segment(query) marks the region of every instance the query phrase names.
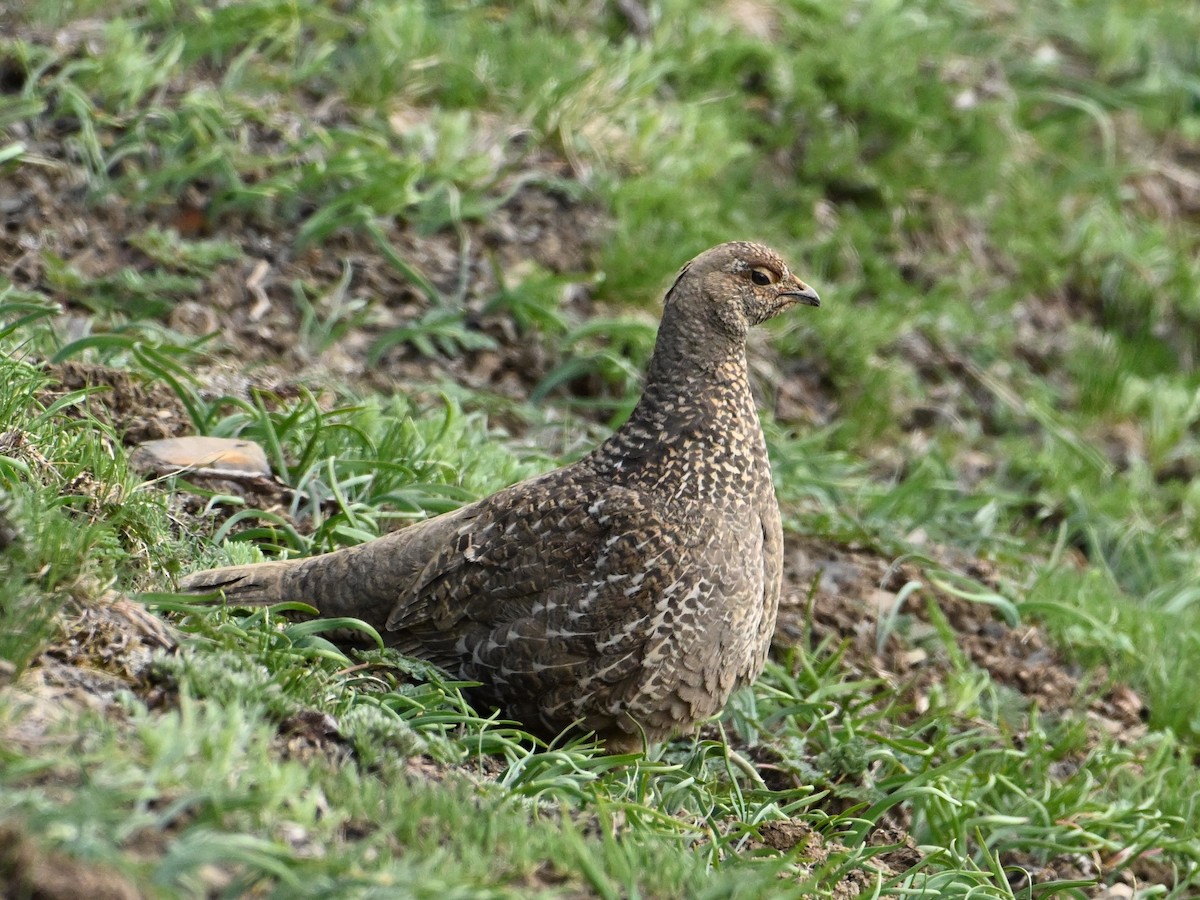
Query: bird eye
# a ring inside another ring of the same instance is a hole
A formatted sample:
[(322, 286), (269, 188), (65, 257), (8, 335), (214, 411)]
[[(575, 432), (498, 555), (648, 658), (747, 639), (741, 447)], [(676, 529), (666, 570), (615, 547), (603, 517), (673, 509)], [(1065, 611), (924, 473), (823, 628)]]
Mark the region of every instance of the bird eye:
[(775, 283), (779, 277), (772, 271), (762, 267), (754, 267), (751, 271), (751, 278), (754, 284), (764, 286)]

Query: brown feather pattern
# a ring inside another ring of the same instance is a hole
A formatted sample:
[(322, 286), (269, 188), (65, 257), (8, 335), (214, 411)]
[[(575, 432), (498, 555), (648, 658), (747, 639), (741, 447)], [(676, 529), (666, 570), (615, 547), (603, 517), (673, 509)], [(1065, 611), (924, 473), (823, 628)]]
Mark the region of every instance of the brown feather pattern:
[(668, 294), (643, 396), (628, 421), (597, 449), (577, 462), (510, 487), (469, 505), (367, 543), (313, 558), (202, 571), (185, 578), (181, 588), (192, 593), (221, 589), (232, 604), (263, 604), (292, 600), (308, 602), (328, 616), (355, 616), (375, 625), (392, 645), (480, 685), (474, 697), (549, 737), (571, 726), (593, 730), (617, 751), (664, 739), (719, 711), (732, 691), (762, 672), (779, 604), (783, 533), (763, 436), (749, 384), (745, 355), (746, 331), (797, 303), (820, 305), (815, 292), (792, 274), (777, 253), (757, 243), (735, 242), (713, 247), (684, 266)]

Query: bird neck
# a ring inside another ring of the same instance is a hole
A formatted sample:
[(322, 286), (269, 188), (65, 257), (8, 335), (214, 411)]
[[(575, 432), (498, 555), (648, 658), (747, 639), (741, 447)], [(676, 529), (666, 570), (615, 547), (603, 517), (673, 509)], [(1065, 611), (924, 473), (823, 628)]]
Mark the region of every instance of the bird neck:
[(630, 424), (697, 434), (707, 432), (722, 433), (733, 422), (757, 415), (750, 387), (744, 348), (724, 359), (702, 358), (681, 359), (672, 364), (650, 366), (643, 394), (629, 419)]
[(668, 493), (677, 490), (666, 483), (677, 480), (691, 485), (683, 493), (692, 494), (702, 480), (692, 477), (697, 467), (723, 467), (735, 481), (745, 478), (748, 485), (760, 476), (766, 465), (765, 446), (748, 378), (744, 341), (704, 339), (661, 331), (648, 372), (645, 392), (628, 420), (592, 454), (591, 465), (607, 478), (634, 486), (652, 483)]
[(673, 423), (679, 427), (720, 430), (728, 427), (731, 420), (757, 415), (750, 390), (744, 337), (734, 337), (711, 325), (668, 315), (663, 320), (648, 369), (643, 396), (631, 416), (630, 422), (666, 427)]
[(737, 334), (731, 333), (727, 324), (713, 318), (682, 314), (668, 297), (648, 369), (646, 382), (648, 387), (658, 383), (669, 384), (681, 377), (702, 374), (720, 382), (736, 369), (744, 376), (746, 367), (745, 346), (745, 333)]

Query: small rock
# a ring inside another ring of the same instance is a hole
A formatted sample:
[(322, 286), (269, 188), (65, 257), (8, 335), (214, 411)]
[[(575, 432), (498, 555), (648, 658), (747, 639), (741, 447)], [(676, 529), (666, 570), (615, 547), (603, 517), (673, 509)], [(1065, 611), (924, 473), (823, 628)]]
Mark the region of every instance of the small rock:
[(249, 440), (198, 436), (189, 436), (148, 441), (138, 445), (131, 453), (130, 463), (139, 473), (174, 474), (190, 470), (218, 470), (222, 472), (250, 475), (271, 475), (271, 470), (264, 451), (260, 445)]

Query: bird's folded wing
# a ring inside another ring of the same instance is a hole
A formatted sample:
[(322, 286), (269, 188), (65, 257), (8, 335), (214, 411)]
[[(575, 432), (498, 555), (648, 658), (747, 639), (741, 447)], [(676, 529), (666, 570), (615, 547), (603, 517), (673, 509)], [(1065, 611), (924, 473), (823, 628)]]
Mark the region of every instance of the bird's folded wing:
[(681, 563), (696, 536), (678, 523), (666, 521), (639, 493), (619, 487), (582, 482), (558, 483), (553, 494), (533, 488), (515, 493), (503, 492), (480, 502), (469, 518), (465, 518), (431, 558), (387, 619), (388, 630), (432, 627), (443, 632), (471, 626), (497, 626), (528, 618), (541, 624), (550, 636), (589, 635), (606, 641), (603, 633), (649, 615), (656, 595), (678, 578)]

